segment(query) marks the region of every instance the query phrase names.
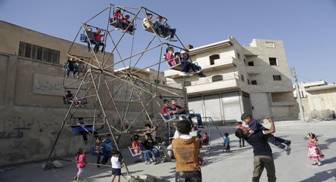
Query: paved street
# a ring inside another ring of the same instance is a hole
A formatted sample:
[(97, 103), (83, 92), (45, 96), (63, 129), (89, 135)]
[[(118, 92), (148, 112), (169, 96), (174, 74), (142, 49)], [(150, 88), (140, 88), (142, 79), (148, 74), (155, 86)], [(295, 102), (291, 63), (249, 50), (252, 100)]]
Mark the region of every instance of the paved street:
[[(336, 137), (335, 135), (336, 121), (326, 121), (322, 122), (306, 123), (298, 121), (285, 121), (287, 122), (276, 123), (277, 131), (275, 135), (292, 140), (292, 151), (289, 156), (284, 152), (272, 146), (275, 161), (277, 176), (279, 182), (319, 182), (325, 181), (332, 182), (336, 181)], [(213, 146), (211, 150), (205, 153), (207, 163), (202, 169), (203, 177), (203, 181), (208, 182), (220, 182), (224, 181), (233, 182), (246, 182), (250, 181), (252, 175), (253, 153), (249, 146), (244, 149), (238, 149), (236, 137), (231, 135), (233, 153), (223, 153), (222, 148), (218, 146), (222, 141), (212, 129)], [(41, 163), (23, 165), (0, 171), (0, 182), (57, 182), (70, 181), (75, 174), (76, 170), (75, 166), (70, 163), (66, 163), (64, 168), (54, 170), (44, 171), (41, 168)], [(145, 165), (141, 163), (134, 164), (129, 166), (130, 171), (134, 174), (151, 174), (170, 181), (174, 181), (174, 162), (155, 165)], [(313, 132), (318, 135), (321, 148), (326, 157), (322, 166), (312, 166), (310, 161), (307, 160), (307, 149), (305, 135), (309, 132)], [(97, 169), (96, 166), (90, 166), (86, 168), (86, 181), (95, 182), (110, 181), (110, 168), (101, 169)], [(261, 181), (266, 181), (265, 171)], [(225, 129), (232, 132), (234, 130), (226, 128)]]

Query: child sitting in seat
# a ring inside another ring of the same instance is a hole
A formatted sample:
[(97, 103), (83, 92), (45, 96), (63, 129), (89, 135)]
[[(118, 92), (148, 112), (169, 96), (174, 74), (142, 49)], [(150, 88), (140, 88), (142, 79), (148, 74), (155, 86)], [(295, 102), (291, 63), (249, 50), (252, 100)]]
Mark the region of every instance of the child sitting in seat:
[(175, 52), (174, 55), (174, 57), (176, 64), (180, 64), (181, 60), (181, 53), (179, 52)]
[(111, 19), (110, 20), (110, 24), (116, 27), (117, 28), (121, 28), (122, 26), (122, 22), (121, 24), (123, 16), (123, 15), (120, 9), (116, 9)]
[(170, 28), (170, 26), (165, 22), (163, 17), (162, 16), (158, 16), (156, 21), (154, 22), (153, 26), (157, 34), (158, 33), (161, 37), (171, 40), (169, 41), (175, 41), (171, 39), (175, 38), (174, 37), (176, 32), (176, 29)]
[(200, 76), (202, 77), (206, 76), (202, 73), (202, 68), (199, 66), (190, 62), (189, 55), (187, 52), (182, 52), (181, 56), (181, 60), (182, 72), (187, 73), (189, 73), (190, 69), (195, 73), (196, 73)]
[(102, 52), (104, 52), (105, 47), (105, 43), (104, 45), (103, 40), (104, 34), (100, 33), (102, 32), (101, 29), (97, 28), (96, 32), (94, 33), (95, 43), (94, 51), (96, 54), (99, 50), (102, 45), (101, 53)]
[(69, 89), (64, 97), (64, 103), (67, 104), (71, 104), (72, 100), (73, 102), (73, 97), (74, 97), (70, 90)]
[(131, 148), (134, 154), (139, 154), (141, 151), (140, 147), (141, 143), (139, 139), (139, 135), (134, 135), (133, 138), (133, 140), (131, 144)]
[(129, 15), (125, 15), (122, 19), (122, 28), (124, 32), (129, 32), (127, 33), (133, 34), (135, 29), (133, 25), (133, 23), (132, 25), (129, 19), (130, 17)]
[(146, 165), (149, 164), (153, 162), (157, 163), (157, 160), (156, 160), (160, 155), (160, 154), (159, 150), (155, 147), (155, 143), (152, 137), (148, 132), (145, 136), (145, 141), (144, 139), (143, 146), (144, 150), (143, 151), (145, 162)]
[(146, 15), (144, 19), (143, 20), (143, 26), (146, 30), (153, 31), (152, 29), (153, 25), (152, 20), (152, 14), (148, 13), (146, 13)]
[(174, 51), (173, 47), (169, 47), (166, 49), (166, 53), (164, 55), (165, 60), (167, 61), (170, 67), (172, 67), (176, 65), (177, 65), (177, 63), (174, 57)]

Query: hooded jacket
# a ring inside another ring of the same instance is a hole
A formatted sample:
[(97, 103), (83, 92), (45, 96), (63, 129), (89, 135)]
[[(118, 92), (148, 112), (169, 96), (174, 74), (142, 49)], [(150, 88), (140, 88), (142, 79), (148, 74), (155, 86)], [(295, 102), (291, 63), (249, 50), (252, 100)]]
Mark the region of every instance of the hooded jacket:
[(174, 154), (176, 159), (176, 172), (183, 172), (200, 171), (199, 155), (200, 151), (200, 144), (199, 140), (195, 137), (192, 137), (188, 139), (183, 139), (183, 137), (179, 137), (179, 138), (174, 139), (172, 143), (173, 149)]

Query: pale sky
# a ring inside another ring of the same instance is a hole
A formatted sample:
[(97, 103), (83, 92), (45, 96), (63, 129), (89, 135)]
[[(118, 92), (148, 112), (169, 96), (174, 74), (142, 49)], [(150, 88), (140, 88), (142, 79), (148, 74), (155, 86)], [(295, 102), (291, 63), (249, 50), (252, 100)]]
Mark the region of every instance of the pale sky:
[[(336, 51), (336, 0), (253, 0), (224, 0), (190, 1), (172, 0), (168, 1), (152, 0), (120, 0), (116, 1), (100, 0), (0, 0), (0, 19), (48, 34), (67, 39), (72, 40), (77, 32), (80, 25), (87, 19), (106, 7), (111, 3), (129, 7), (137, 7), (144, 6), (168, 17), (170, 26), (177, 28), (178, 34), (184, 42), (197, 46), (226, 39), (231, 35), (243, 44), (248, 44), (253, 38), (268, 39), (279, 39), (284, 41), (290, 67), (295, 67), (301, 81), (327, 80), (331, 82), (336, 81), (333, 67), (336, 67), (335, 55)], [(135, 37), (137, 42), (144, 42), (149, 40), (139, 36)]]

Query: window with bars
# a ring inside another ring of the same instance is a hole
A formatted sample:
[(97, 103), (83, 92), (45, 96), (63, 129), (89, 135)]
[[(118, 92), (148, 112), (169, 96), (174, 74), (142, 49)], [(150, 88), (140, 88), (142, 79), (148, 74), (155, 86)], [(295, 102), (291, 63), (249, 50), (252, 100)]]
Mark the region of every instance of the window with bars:
[(20, 41), (19, 48), (19, 56), (38, 60), (46, 62), (55, 64), (59, 64), (60, 60), (60, 51), (43, 47), (25, 42)]

